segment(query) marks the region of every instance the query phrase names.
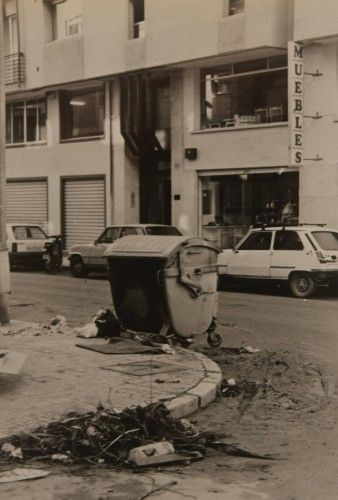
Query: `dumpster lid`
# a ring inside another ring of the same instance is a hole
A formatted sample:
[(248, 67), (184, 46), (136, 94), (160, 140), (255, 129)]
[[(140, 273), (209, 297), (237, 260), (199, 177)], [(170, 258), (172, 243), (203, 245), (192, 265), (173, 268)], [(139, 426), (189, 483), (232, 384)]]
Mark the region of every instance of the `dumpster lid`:
[(212, 243), (204, 239), (180, 236), (166, 236), (136, 235), (130, 235), (118, 239), (107, 248), (104, 254), (105, 257), (138, 257), (142, 258), (147, 257), (164, 259), (173, 253), (177, 252), (182, 245), (201, 246), (209, 248), (214, 251), (219, 252), (220, 250)]

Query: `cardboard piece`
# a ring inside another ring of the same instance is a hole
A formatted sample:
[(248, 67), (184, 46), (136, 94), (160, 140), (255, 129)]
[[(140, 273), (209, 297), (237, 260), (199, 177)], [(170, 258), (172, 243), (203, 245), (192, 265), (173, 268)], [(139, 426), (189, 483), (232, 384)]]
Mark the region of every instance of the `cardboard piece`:
[(19, 374), (24, 363), (26, 359), (26, 355), (15, 351), (4, 350), (0, 350), (0, 374), (6, 374), (15, 375)]
[(38, 469), (15, 468), (15, 469), (8, 471), (0, 472), (0, 483), (6, 483), (41, 478), (46, 476), (51, 472)]

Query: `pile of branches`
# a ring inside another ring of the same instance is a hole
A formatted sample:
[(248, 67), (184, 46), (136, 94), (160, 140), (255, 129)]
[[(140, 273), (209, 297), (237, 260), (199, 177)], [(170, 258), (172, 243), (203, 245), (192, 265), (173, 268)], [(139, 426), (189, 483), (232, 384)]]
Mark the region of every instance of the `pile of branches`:
[[(22, 433), (14, 435), (0, 442), (0, 460), (21, 460), (25, 461), (33, 459), (45, 461), (54, 461), (56, 457), (64, 457), (63, 462), (67, 463), (96, 464), (105, 463), (118, 466), (127, 464), (129, 452), (132, 448), (164, 440), (172, 442), (177, 452), (184, 451), (192, 453), (205, 451), (204, 445), (206, 437), (204, 432), (198, 432), (194, 426), (185, 420), (176, 420), (171, 417), (164, 403), (155, 403), (144, 407), (134, 407), (120, 412), (99, 406), (96, 411), (81, 414), (74, 412), (69, 413), (59, 421), (52, 422), (29, 433)], [(9, 454), (8, 449), (17, 451)]]

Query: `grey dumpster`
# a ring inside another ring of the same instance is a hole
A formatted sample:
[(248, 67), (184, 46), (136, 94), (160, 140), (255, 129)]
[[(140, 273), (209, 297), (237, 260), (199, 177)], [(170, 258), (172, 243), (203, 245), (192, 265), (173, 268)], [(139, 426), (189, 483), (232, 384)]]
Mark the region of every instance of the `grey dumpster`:
[(118, 318), (124, 327), (131, 330), (159, 333), (171, 329), (180, 337), (189, 337), (201, 334), (207, 331), (212, 321), (215, 307), (215, 296), (217, 289), (217, 257), (219, 250), (215, 245), (201, 238), (189, 238), (181, 236), (127, 236), (118, 240), (108, 247), (105, 254), (108, 260), (108, 271), (114, 305)]

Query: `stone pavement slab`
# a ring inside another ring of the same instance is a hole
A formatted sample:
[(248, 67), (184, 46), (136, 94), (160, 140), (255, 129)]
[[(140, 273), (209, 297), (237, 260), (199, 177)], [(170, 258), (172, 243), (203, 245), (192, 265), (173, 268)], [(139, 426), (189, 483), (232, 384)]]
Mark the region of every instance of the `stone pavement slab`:
[[(190, 351), (180, 348), (173, 354), (107, 355), (76, 347), (75, 343), (105, 343), (105, 339), (78, 339), (70, 328), (65, 334), (45, 330), (42, 335), (35, 336), (31, 323), (26, 331), (16, 322), (17, 333), (7, 335), (3, 328), (2, 349), (20, 351), (28, 356), (20, 376), (0, 375), (0, 438), (21, 430), (28, 431), (60, 417), (70, 411), (85, 412), (96, 408), (99, 403), (121, 410), (127, 406), (142, 405), (161, 400), (166, 401), (173, 409), (173, 415), (180, 417), (195, 410), (208, 398), (208, 402), (213, 398), (221, 379), (221, 374), (216, 364), (210, 365), (210, 361)], [(140, 376), (102, 369), (113, 364), (129, 363), (133, 364), (145, 360), (159, 360), (178, 367), (174, 372)], [(187, 396), (197, 401), (186, 405)], [(214, 384), (213, 397), (209, 397), (211, 384)], [(208, 394), (203, 398), (203, 391), (206, 386)], [(210, 383), (211, 371), (214, 377)], [(155, 381), (161, 379), (161, 384)], [(208, 383), (203, 382), (208, 378)]]

